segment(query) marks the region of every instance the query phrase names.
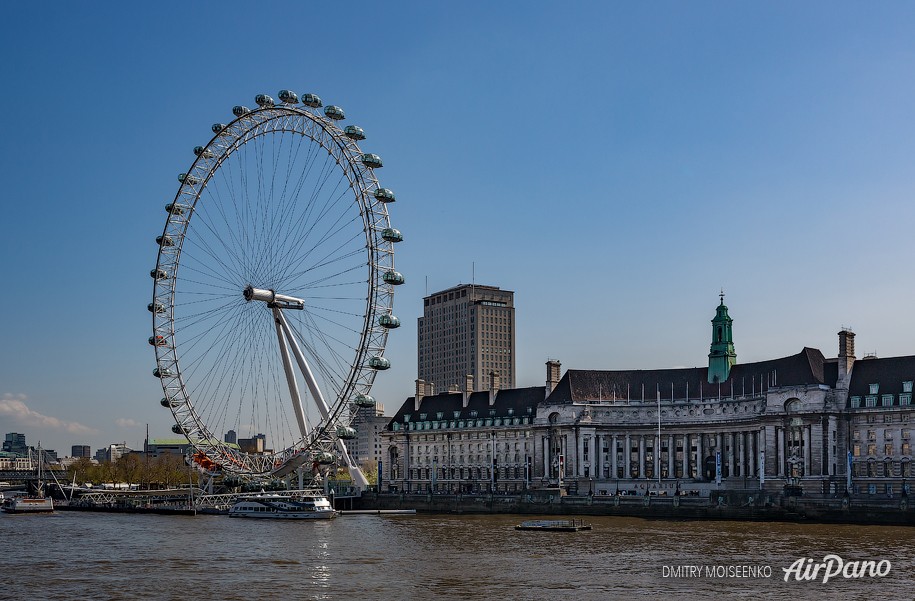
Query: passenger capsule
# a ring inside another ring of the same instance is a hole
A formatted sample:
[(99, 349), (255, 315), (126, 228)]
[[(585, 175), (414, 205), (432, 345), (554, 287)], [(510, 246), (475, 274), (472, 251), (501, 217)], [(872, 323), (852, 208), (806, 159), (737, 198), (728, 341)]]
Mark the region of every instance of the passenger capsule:
[(256, 104), (262, 107), (274, 107), (274, 102), (273, 98), (268, 95), (264, 94), (258, 94), (255, 99)]
[(405, 281), (404, 276), (400, 273), (391, 269), (383, 274), (383, 280), (387, 283), (394, 285), (402, 285)]
[(322, 465), (329, 465), (335, 463), (337, 458), (333, 453), (327, 452), (321, 452), (316, 455), (315, 460), (318, 463)]
[(357, 438), (357, 433), (355, 429), (351, 427), (342, 425), (338, 425), (336, 429), (336, 433), (338, 438), (346, 440), (351, 440)]
[(400, 321), (396, 316), (388, 314), (384, 314), (379, 317), (378, 322), (382, 327), (389, 329), (394, 329), (400, 327)]
[(213, 152), (201, 146), (197, 146), (192, 150), (196, 156), (201, 156), (204, 158), (212, 158), (215, 156)]
[(178, 175), (178, 181), (184, 184), (193, 185), (198, 184), (200, 180), (196, 177), (190, 174), (184, 173)]
[(156, 335), (149, 337), (148, 341), (150, 345), (162, 347), (167, 345), (167, 342), (164, 336)]
[(170, 203), (165, 206), (166, 211), (174, 215), (182, 215), (190, 208), (189, 206), (177, 203)]
[(368, 167), (373, 168), (380, 168), (384, 166), (381, 159), (378, 155), (374, 154), (363, 154), (361, 159), (363, 164)]
[(241, 105), (235, 105), (232, 110), (233, 114), (237, 117), (241, 117), (251, 112), (249, 108)]
[(169, 408), (175, 407), (181, 404), (180, 401), (174, 399), (162, 398), (159, 403), (164, 407)]
[(387, 241), (392, 242), (399, 242), (403, 241), (403, 237), (402, 233), (398, 230), (393, 228), (387, 228), (382, 231), (382, 238)]
[(172, 375), (171, 371), (167, 368), (159, 369), (161, 368), (157, 368), (153, 370), (153, 375), (158, 378), (167, 377), (171, 377)]
[(393, 191), (389, 189), (385, 188), (378, 188), (373, 192), (374, 197), (380, 202), (388, 203), (391, 202), (395, 202), (395, 195)]
[(390, 369), (391, 365), (389, 360), (381, 356), (375, 356), (370, 359), (368, 366), (376, 370), (385, 370)]
[(375, 406), (375, 400), (372, 396), (363, 394), (359, 394), (355, 397), (354, 402), (358, 407), (371, 407)]
[(161, 235), (156, 237), (156, 243), (163, 247), (170, 247), (174, 246), (174, 240), (169, 236), (165, 236)]
[(222, 133), (226, 130), (227, 126), (228, 125), (220, 123), (216, 123), (211, 126), (211, 130), (216, 134), (220, 134)]
[(173, 433), (178, 434), (185, 434), (185, 432), (181, 425), (177, 424), (174, 424), (171, 429)]
[(325, 107), (324, 112), (327, 117), (333, 120), (341, 120), (345, 119), (345, 114), (342, 108), (334, 105), (329, 106)]
[(308, 93), (303, 95), (302, 99), (302, 103), (312, 108), (319, 108), (323, 106), (322, 101), (319, 96), (312, 94)]
[(154, 279), (159, 280), (163, 280), (168, 279), (168, 273), (161, 269), (154, 269), (150, 271), (150, 276)]
[(281, 90), (278, 94), (281, 101), (287, 104), (297, 104), (299, 100), (298, 96), (295, 92), (288, 90)]
[(364, 140), (366, 137), (363, 128), (353, 125), (349, 125), (344, 128), (344, 134), (351, 139), (358, 140)]
[(149, 303), (147, 306), (149, 312), (159, 314), (167, 312), (165, 306), (160, 303)]

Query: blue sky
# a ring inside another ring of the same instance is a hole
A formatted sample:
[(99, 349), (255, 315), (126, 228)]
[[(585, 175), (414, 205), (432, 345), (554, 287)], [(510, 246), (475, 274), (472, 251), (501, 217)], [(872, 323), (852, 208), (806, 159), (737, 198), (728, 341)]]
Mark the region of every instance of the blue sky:
[(147, 422), (153, 437), (170, 436), (171, 415), (160, 407), (147, 305), (164, 209), (177, 190), (176, 175), (191, 165), (193, 147), (209, 140), (211, 123), (229, 120), (232, 106), (283, 88), (320, 94), (370, 134), (362, 148), (384, 157), (381, 182), (398, 193), (391, 222), (406, 235), (395, 260), (408, 282), (398, 289), (394, 310), (403, 322), (385, 353), (395, 366), (376, 381), (375, 395), (391, 413), (412, 392), (416, 371), (416, 324), (427, 282), (430, 292), (472, 279), (516, 292), (518, 386), (542, 385), (547, 358), (561, 359), (564, 368), (646, 368), (705, 365), (710, 325), (722, 286), (734, 323), (738, 362), (795, 354), (806, 345), (835, 357), (840, 326), (855, 328), (859, 354), (915, 355), (912, 277), (915, 120), (915, 7), (908, 3), (790, 2), (397, 3), (257, 4), (235, 2), (81, 3), (8, 4), (0, 27), (3, 133), (0, 142), (3, 217), (0, 244), (0, 433), (17, 431), (65, 454), (72, 444), (142, 443)]

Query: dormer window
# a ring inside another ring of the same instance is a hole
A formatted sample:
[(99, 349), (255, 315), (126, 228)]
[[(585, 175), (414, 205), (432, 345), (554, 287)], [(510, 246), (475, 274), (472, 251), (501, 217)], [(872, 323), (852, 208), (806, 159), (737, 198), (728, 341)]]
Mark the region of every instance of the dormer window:
[(419, 419), (420, 421), (424, 421), (427, 419), (427, 415), (426, 413), (423, 413), (419, 414)]
[(873, 384), (869, 384), (869, 394), (874, 395), (878, 394), (879, 390), (879, 383), (871, 383)]
[(913, 381), (904, 381), (903, 384), (903, 392), (909, 393), (913, 392)]
[(457, 419), (460, 417), (460, 411), (458, 410), (454, 410), (453, 413), (454, 418)]
[(411, 415), (412, 414), (404, 414), (404, 423), (408, 423), (410, 421)]
[(444, 414), (444, 412), (437, 412), (437, 414), (436, 415), (438, 420), (440, 420), (443, 418)]
[(514, 410), (513, 408), (509, 408), (507, 411), (508, 415), (510, 416), (514, 414)]
[(473, 418), (477, 417), (478, 413), (477, 410), (471, 410), (470, 413), (470, 417), (474, 417)]
[(494, 409), (490, 409), (489, 411), (489, 415), (492, 417), (494, 417), (496, 414), (496, 410)]

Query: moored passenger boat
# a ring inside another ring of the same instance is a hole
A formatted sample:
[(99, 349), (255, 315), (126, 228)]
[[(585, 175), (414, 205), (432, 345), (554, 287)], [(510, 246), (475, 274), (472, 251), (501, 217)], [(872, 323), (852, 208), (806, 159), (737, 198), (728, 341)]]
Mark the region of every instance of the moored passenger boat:
[(27, 513), (54, 512), (54, 507), (53, 502), (51, 498), (40, 496), (35, 497), (25, 496), (20, 496), (16, 497), (11, 497), (4, 499), (1, 508), (3, 512), (12, 513)]
[(286, 519), (331, 519), (339, 515), (324, 496), (317, 494), (292, 497), (279, 495), (263, 495), (239, 499), (229, 510), (229, 517), (235, 517)]

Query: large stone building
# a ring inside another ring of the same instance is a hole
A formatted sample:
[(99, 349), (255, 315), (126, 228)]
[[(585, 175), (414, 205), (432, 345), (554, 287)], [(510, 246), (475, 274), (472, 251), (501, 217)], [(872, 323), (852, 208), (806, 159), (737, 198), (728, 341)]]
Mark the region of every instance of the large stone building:
[(855, 359), (853, 331), (839, 331), (838, 357), (827, 358), (817, 349), (805, 348), (795, 355), (750, 364), (737, 363), (731, 321), (722, 299), (714, 317), (708, 367), (650, 370), (568, 370), (561, 378), (559, 362), (548, 362), (546, 388), (501, 389), (491, 377), (488, 391), (475, 394), (469, 382), (463, 392), (424, 396), (423, 382), (388, 424), (386, 483), (395, 490), (496, 491), (559, 487), (578, 494), (709, 492), (713, 490), (757, 490), (793, 494), (866, 494), (897, 495), (907, 489), (911, 471), (911, 402), (915, 357)]
[(471, 375), (478, 384), (482, 384), (491, 372), (497, 372), (508, 389), (515, 386), (515, 318), (513, 292), (502, 290), (497, 287), (469, 284), (455, 287), (424, 297), (424, 316), (418, 319), (418, 378), (439, 391), (459, 390), (465, 383), (465, 375)]

